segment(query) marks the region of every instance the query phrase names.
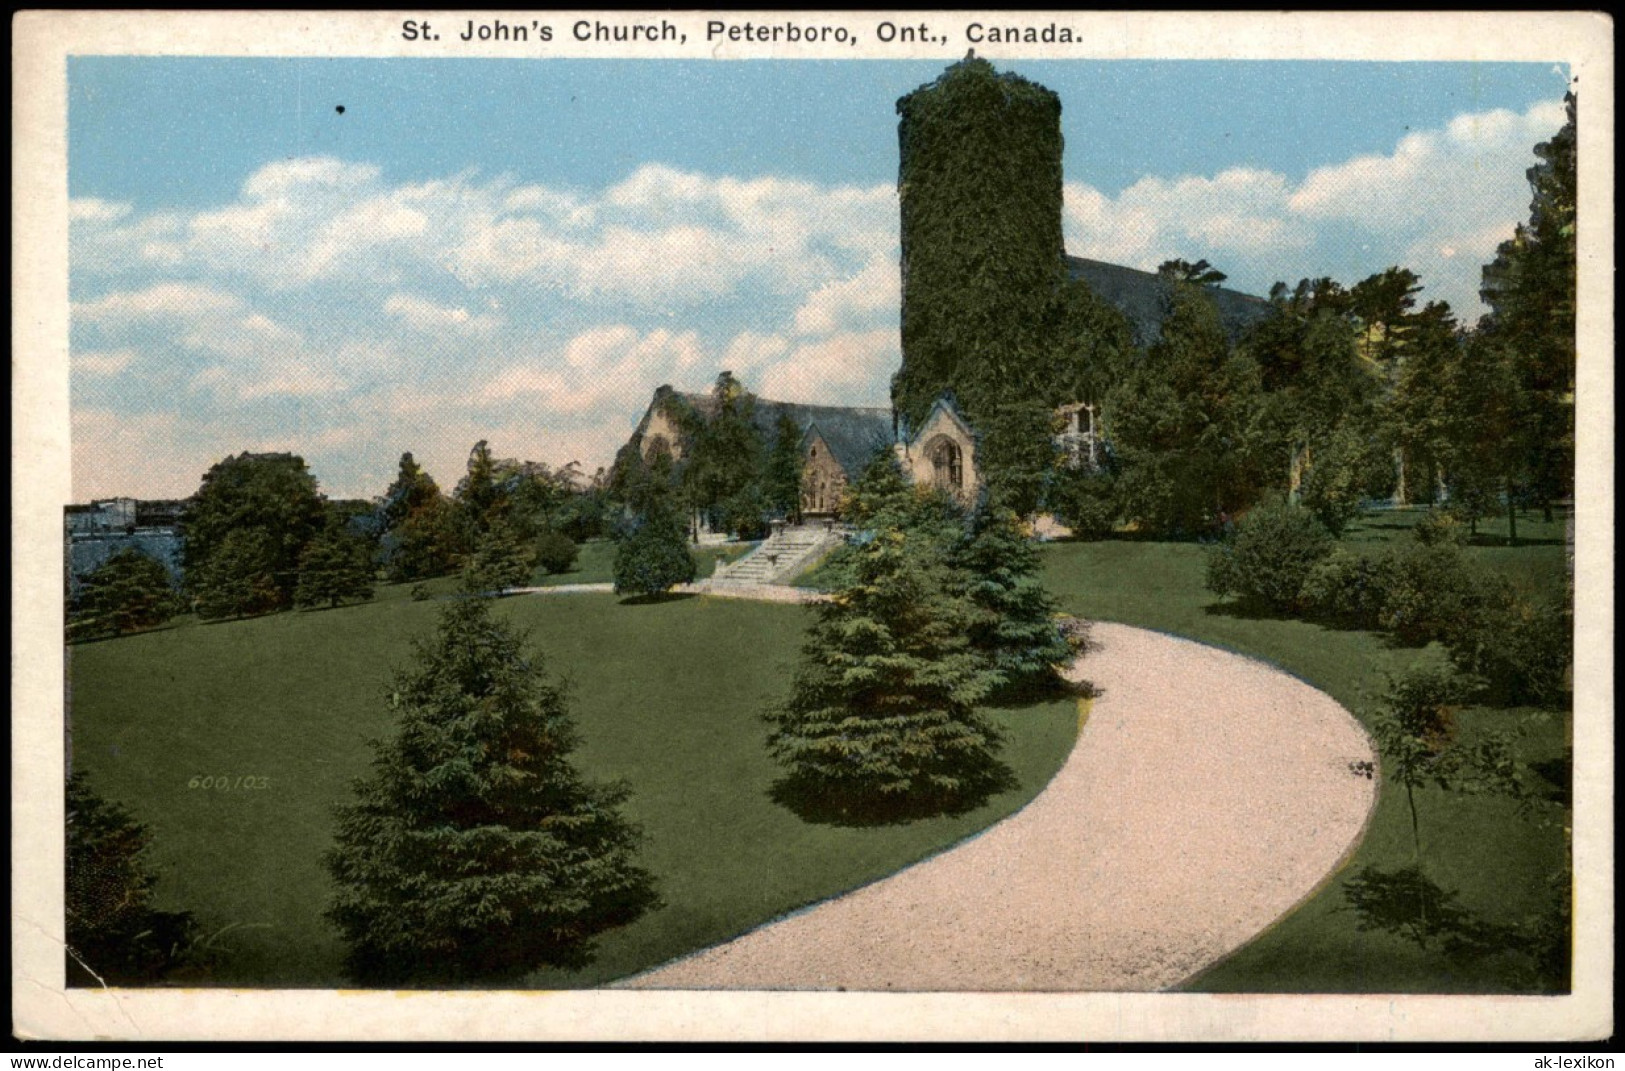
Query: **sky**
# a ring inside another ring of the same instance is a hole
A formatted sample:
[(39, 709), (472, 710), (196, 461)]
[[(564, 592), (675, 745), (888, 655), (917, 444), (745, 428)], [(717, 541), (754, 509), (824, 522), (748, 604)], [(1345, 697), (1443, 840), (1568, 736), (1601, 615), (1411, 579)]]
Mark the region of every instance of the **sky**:
[[(69, 60), (70, 391), (75, 499), (185, 497), (212, 463), (241, 450), (300, 453), (331, 497), (378, 496), (408, 450), (449, 490), (480, 438), (500, 457), (607, 466), (661, 383), (702, 391), (726, 368), (765, 398), (884, 406), (899, 356), (896, 99), (940, 73), (942, 62), (682, 61), (76, 57)], [(1168, 258), (1208, 259), (1240, 290), (1266, 295), (1273, 282), (1328, 275), (1349, 284), (1397, 263), (1420, 274), (1426, 300), (1447, 300), (1466, 323), (1478, 318), (1478, 271), (1528, 211), (1531, 149), (1562, 126), (1566, 72), (1549, 64), (998, 61), (1057, 92), (1062, 100), (1067, 251), (1149, 270)]]

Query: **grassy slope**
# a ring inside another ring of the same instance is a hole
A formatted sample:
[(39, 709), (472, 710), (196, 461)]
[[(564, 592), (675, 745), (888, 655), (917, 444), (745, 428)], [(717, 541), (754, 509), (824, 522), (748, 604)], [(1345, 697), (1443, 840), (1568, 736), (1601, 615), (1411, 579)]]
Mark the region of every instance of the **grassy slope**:
[[(207, 625), (188, 620), (161, 631), (70, 648), (75, 766), (89, 770), (99, 792), (127, 804), (152, 831), (161, 903), (195, 910), (210, 929), (225, 928), (214, 974), (196, 983), (295, 987), (340, 985), (340, 945), (320, 917), (329, 888), (318, 858), (331, 842), (331, 805), (346, 798), (349, 780), (365, 771), (370, 753), (365, 741), (391, 729), (381, 693), (392, 668), (407, 662), (409, 638), (431, 630), (436, 604), (408, 599), (409, 584), (381, 588), (378, 601), (354, 607)], [(601, 940), (598, 963), (578, 975), (537, 975), (532, 984), (547, 987), (591, 985), (651, 966), (744, 930), (790, 909), (880, 877), (968, 835), (1024, 804), (1060, 768), (1076, 731), (1075, 707), (1061, 703), (994, 715), (1013, 731), (1004, 755), (1022, 785), (970, 814), (893, 827), (854, 829), (809, 825), (767, 799), (776, 772), (766, 756), (759, 710), (783, 694), (807, 612), (798, 607), (693, 598), (627, 607), (608, 595), (507, 599), (500, 610), (530, 628), (553, 669), (575, 678), (582, 768), (596, 778), (627, 778), (634, 790), (628, 813), (646, 829), (644, 860), (657, 876), (667, 907)], [(270, 777), (270, 789), (189, 790), (187, 780), (198, 775)]]
[[(576, 563), (570, 571), (560, 574), (550, 574), (538, 567), (530, 582), (532, 586), (554, 586), (568, 584), (609, 583), (613, 581), (615, 542), (607, 540), (594, 540), (581, 545)], [(697, 578), (703, 579), (711, 575), (718, 561), (733, 561), (758, 546), (756, 542), (735, 542), (690, 549), (697, 562)]]
[[(1328, 630), (1305, 622), (1232, 616), (1203, 586), (1203, 549), (1191, 544), (1115, 541), (1050, 545), (1045, 550), (1046, 580), (1066, 610), (1088, 617), (1124, 622), (1187, 636), (1270, 661), (1323, 689), (1359, 715), (1384, 687), (1384, 673), (1440, 652), (1401, 649), (1370, 633)], [(1337, 879), (1297, 911), (1228, 960), (1196, 978), (1189, 988), (1206, 991), (1461, 992), (1514, 991), (1527, 985), (1510, 956), (1456, 962), (1382, 932), (1360, 933), (1344, 904)], [(1559, 830), (1521, 818), (1502, 800), (1426, 791), (1419, 795), (1425, 866), (1435, 882), (1460, 892), (1462, 905), (1496, 923), (1513, 924), (1539, 910), (1546, 877), (1559, 865), (1563, 846)], [(1561, 587), (1564, 565), (1561, 529), (1520, 517), (1520, 536), (1541, 542), (1516, 548), (1476, 546), (1471, 552), (1532, 586)], [(1409, 816), (1402, 791), (1383, 791), (1369, 831), (1350, 866), (1399, 867), (1412, 861)], [(1566, 739), (1566, 719), (1525, 710), (1465, 711), (1460, 721), (1466, 734), (1482, 728), (1524, 726), (1523, 759), (1541, 762), (1561, 755)], [(1355, 527), (1344, 539), (1351, 546), (1370, 550), (1404, 534), (1420, 513), (1408, 511), (1381, 515)], [(1564, 816), (1558, 806), (1545, 805), (1538, 816), (1551, 822)]]

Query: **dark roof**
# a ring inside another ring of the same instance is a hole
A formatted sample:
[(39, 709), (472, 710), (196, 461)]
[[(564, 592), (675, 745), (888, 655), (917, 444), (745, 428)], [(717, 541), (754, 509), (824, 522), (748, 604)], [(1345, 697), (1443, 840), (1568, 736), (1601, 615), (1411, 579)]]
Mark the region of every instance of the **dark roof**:
[[(893, 436), (892, 409), (880, 407), (846, 407), (783, 402), (754, 396), (753, 422), (769, 444), (775, 439), (780, 413), (787, 413), (805, 437), (813, 429), (823, 438), (836, 460), (849, 475), (856, 476), (868, 463), (877, 451), (892, 444)], [(709, 417), (715, 412), (715, 399), (711, 393), (681, 393), (681, 397), (703, 415)]]
[[(1118, 308), (1128, 320), (1136, 341), (1140, 346), (1149, 346), (1159, 338), (1162, 323), (1167, 313), (1166, 286), (1157, 274), (1091, 259), (1069, 256), (1066, 260), (1069, 277), (1084, 282), (1094, 294)], [(1270, 306), (1266, 300), (1223, 287), (1210, 287), (1206, 289), (1211, 296), (1226, 330), (1233, 340), (1248, 326), (1268, 313)]]

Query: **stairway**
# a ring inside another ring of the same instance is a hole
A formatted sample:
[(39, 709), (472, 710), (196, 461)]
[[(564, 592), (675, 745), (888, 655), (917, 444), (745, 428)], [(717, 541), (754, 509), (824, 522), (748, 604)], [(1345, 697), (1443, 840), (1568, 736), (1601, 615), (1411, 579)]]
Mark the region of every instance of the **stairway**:
[(791, 579), (815, 559), (845, 540), (846, 529), (828, 522), (818, 522), (811, 524), (776, 526), (772, 535), (749, 554), (730, 564), (719, 564), (708, 582), (712, 587), (749, 587), (782, 584)]

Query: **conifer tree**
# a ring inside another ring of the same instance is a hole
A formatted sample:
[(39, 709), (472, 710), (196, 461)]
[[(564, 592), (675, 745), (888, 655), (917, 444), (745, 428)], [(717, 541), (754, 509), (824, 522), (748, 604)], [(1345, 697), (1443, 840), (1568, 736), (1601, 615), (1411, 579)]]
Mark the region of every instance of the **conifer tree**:
[(526, 584), (530, 579), (535, 560), (535, 547), (523, 541), (513, 527), (500, 519), (491, 523), (467, 564), (467, 584), (471, 590), (478, 592), (496, 592)]
[(946, 569), (916, 533), (885, 527), (856, 549), (852, 584), (818, 607), (788, 702), (769, 712), (770, 750), (798, 787), (821, 798), (825, 805), (856, 811), (945, 807), (982, 791), (994, 775), (998, 734), (976, 708), (993, 683), (968, 635), (978, 619), (974, 605), (953, 592)]
[(982, 654), (999, 690), (1008, 693), (1034, 692), (1059, 683), (1058, 670), (1076, 654), (1063, 636), (1056, 618), (1056, 604), (1039, 579), (1040, 559), (1014, 511), (990, 501), (975, 513), (968, 534), (951, 557), (958, 574), (957, 585), (980, 612), (969, 634), (972, 646)]
[(326, 914), (349, 944), (348, 969), (360, 980), (374, 984), (437, 984), (514, 978), (543, 966), (579, 967), (590, 960), (593, 935), (636, 918), (658, 904), (651, 876), (635, 862), (636, 831), (618, 812), (628, 793), (624, 786), (591, 784), (570, 761), (577, 741), (565, 688), (548, 677), (542, 660), (512, 627), (494, 618), (491, 601), (467, 597), (444, 609), (434, 638), (416, 642), (417, 665), (396, 677), (389, 699), (400, 719), (394, 737), (377, 743), (372, 774), (355, 782), (356, 801), (339, 809), (336, 842), (324, 861), (339, 888)]
[(68, 634), (71, 639), (120, 634), (163, 624), (175, 613), (175, 599), (168, 572), (156, 559), (134, 548), (126, 548), (113, 555), (83, 578), (81, 594), (69, 618)]
[(374, 573), (371, 550), (367, 541), (350, 534), (339, 524), (330, 524), (328, 528), (307, 546), (300, 559), (295, 601), (298, 606), (337, 606), (346, 599), (361, 601), (372, 597)]
[(159, 911), (152, 903), (157, 880), (144, 859), (153, 837), (125, 808), (94, 793), (82, 772), (70, 776), (66, 788), (66, 818), (65, 895), (67, 976), (70, 985), (93, 984), (125, 985), (150, 983), (183, 962), (197, 932), (192, 913)]
[(279, 607), (281, 594), (274, 569), (276, 548), (265, 532), (257, 528), (246, 528), (229, 532), (202, 565), (188, 574), (187, 581), (195, 596), (195, 609), (201, 618), (239, 617), (269, 612)]
[(802, 430), (788, 412), (780, 412), (775, 425), (775, 437), (765, 464), (763, 482), (763, 490), (769, 510), (781, 516), (793, 519), (799, 515), (803, 460), (801, 450)]

